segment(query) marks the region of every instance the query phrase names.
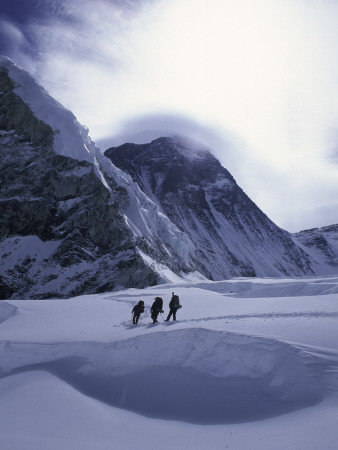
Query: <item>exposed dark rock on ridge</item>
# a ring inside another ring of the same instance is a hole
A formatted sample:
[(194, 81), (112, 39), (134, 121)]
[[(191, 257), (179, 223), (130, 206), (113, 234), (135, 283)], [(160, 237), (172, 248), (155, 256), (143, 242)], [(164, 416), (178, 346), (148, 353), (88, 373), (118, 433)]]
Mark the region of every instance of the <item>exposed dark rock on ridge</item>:
[(239, 187), (231, 175), (208, 150), (190, 147), (179, 139), (167, 138), (159, 138), (146, 145), (125, 144), (119, 147), (108, 149), (105, 153), (117, 167), (128, 173), (146, 194), (161, 206), (162, 210), (179, 228), (187, 233), (195, 245), (200, 262), (199, 268), (208, 278), (219, 279), (231, 276), (265, 276), (302, 275), (312, 273), (310, 260), (305, 252), (294, 244), (288, 233), (275, 225), (249, 198)]

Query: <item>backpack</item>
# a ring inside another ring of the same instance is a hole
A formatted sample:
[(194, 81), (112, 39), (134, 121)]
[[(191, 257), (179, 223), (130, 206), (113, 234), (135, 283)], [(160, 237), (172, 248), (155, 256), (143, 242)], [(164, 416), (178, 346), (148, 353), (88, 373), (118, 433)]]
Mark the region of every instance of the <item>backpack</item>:
[(144, 311), (144, 301), (140, 300), (138, 303), (140, 313), (143, 313)]
[(177, 295), (173, 295), (172, 300), (172, 307), (178, 309), (179, 309), (180, 305), (179, 300), (179, 296)]
[(155, 300), (152, 306), (152, 310), (162, 310), (163, 306), (163, 301), (161, 297), (155, 297)]

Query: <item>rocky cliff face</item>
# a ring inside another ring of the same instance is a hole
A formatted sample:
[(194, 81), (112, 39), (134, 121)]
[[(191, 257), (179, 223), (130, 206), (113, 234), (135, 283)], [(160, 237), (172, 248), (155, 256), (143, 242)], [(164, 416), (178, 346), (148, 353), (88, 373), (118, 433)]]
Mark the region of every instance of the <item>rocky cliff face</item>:
[(312, 273), (311, 261), (307, 254), (293, 242), (289, 234), (275, 225), (248, 197), (239, 187), (231, 175), (212, 155), (209, 151), (186, 144), (179, 139), (161, 138), (145, 145), (125, 144), (119, 147), (108, 149), (105, 153), (114, 164), (129, 174), (140, 187), (182, 231), (186, 232), (194, 244), (198, 258), (198, 269), (209, 278), (218, 280), (230, 276), (263, 276), (302, 275)]
[[(71, 114), (50, 98), (45, 100), (45, 92), (35, 110), (47, 109), (51, 124), (59, 113), (58, 123), (66, 132), (44, 122), (16, 92), (22, 88), (11, 76), (12, 63), (6, 61), (0, 70), (0, 298), (27, 298), (66, 297), (84, 293), (105, 291), (120, 287), (142, 287), (177, 278), (174, 273), (189, 272), (190, 268), (184, 261), (182, 252), (174, 253), (171, 242), (182, 241), (181, 250), (190, 246), (188, 239), (160, 213), (158, 207), (151, 202), (127, 176), (113, 166), (86, 137), (86, 130), (82, 129)], [(73, 150), (73, 145), (77, 146), (76, 155), (85, 156), (78, 159), (68, 156)], [(142, 233), (142, 229), (149, 229), (149, 223), (153, 223), (153, 233)], [(170, 235), (166, 243), (164, 237), (169, 231)], [(39, 86), (33, 85), (39, 95)], [(143, 217), (137, 208), (142, 207)], [(29, 76), (25, 74), (23, 84)]]
[(97, 292), (113, 288), (117, 285), (128, 286), (142, 286), (156, 283), (160, 278), (145, 265), (137, 252), (131, 231), (126, 225), (119, 203), (123, 201), (127, 193), (116, 185), (114, 202), (109, 191), (99, 179), (91, 163), (56, 154), (53, 148), (54, 131), (46, 124), (36, 118), (30, 109), (13, 91), (15, 85), (3, 67), (0, 71), (0, 164), (1, 188), (0, 211), (0, 245), (1, 263), (0, 298), (6, 298), (12, 296), (38, 298), (75, 295), (84, 292)]

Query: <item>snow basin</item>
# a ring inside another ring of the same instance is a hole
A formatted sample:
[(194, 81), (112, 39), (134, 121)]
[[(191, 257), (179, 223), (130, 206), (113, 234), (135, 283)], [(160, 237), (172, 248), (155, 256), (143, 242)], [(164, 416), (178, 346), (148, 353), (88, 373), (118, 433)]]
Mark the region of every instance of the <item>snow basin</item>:
[(288, 344), (276, 340), (197, 328), (167, 331), (144, 335), (112, 343), (87, 342), (48, 344), (22, 343), (11, 342), (3, 350), (2, 376), (11, 375), (33, 370), (41, 370), (49, 372), (84, 394), (109, 405), (131, 411), (149, 417), (199, 424), (215, 424), (240, 423), (259, 420), (276, 416), (319, 403), (323, 398), (324, 392), (317, 381), (314, 369), (303, 360), (301, 352)]

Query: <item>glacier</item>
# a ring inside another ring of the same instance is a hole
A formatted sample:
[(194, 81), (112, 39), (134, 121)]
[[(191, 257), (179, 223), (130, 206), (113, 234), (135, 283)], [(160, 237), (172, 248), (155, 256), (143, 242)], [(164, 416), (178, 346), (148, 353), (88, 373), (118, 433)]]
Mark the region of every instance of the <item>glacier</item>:
[[(336, 445), (336, 415), (338, 400), (337, 307), (338, 277), (315, 277), (304, 281), (300, 290), (299, 279), (235, 279), (219, 282), (180, 283), (80, 296), (68, 299), (30, 300), (11, 300), (0, 302), (0, 316), (4, 319), (0, 325), (0, 447), (21, 450), (59, 449), (61, 445), (69, 450), (100, 449), (134, 450), (160, 447), (164, 450), (192, 448), (202, 450), (208, 447), (259, 450), (297, 448), (311, 450), (334, 449)], [(176, 322), (151, 324), (150, 307), (155, 296), (162, 296), (166, 312), (172, 291), (178, 294), (182, 305)], [(145, 311), (136, 327), (131, 320), (131, 308), (141, 299), (145, 300)]]

